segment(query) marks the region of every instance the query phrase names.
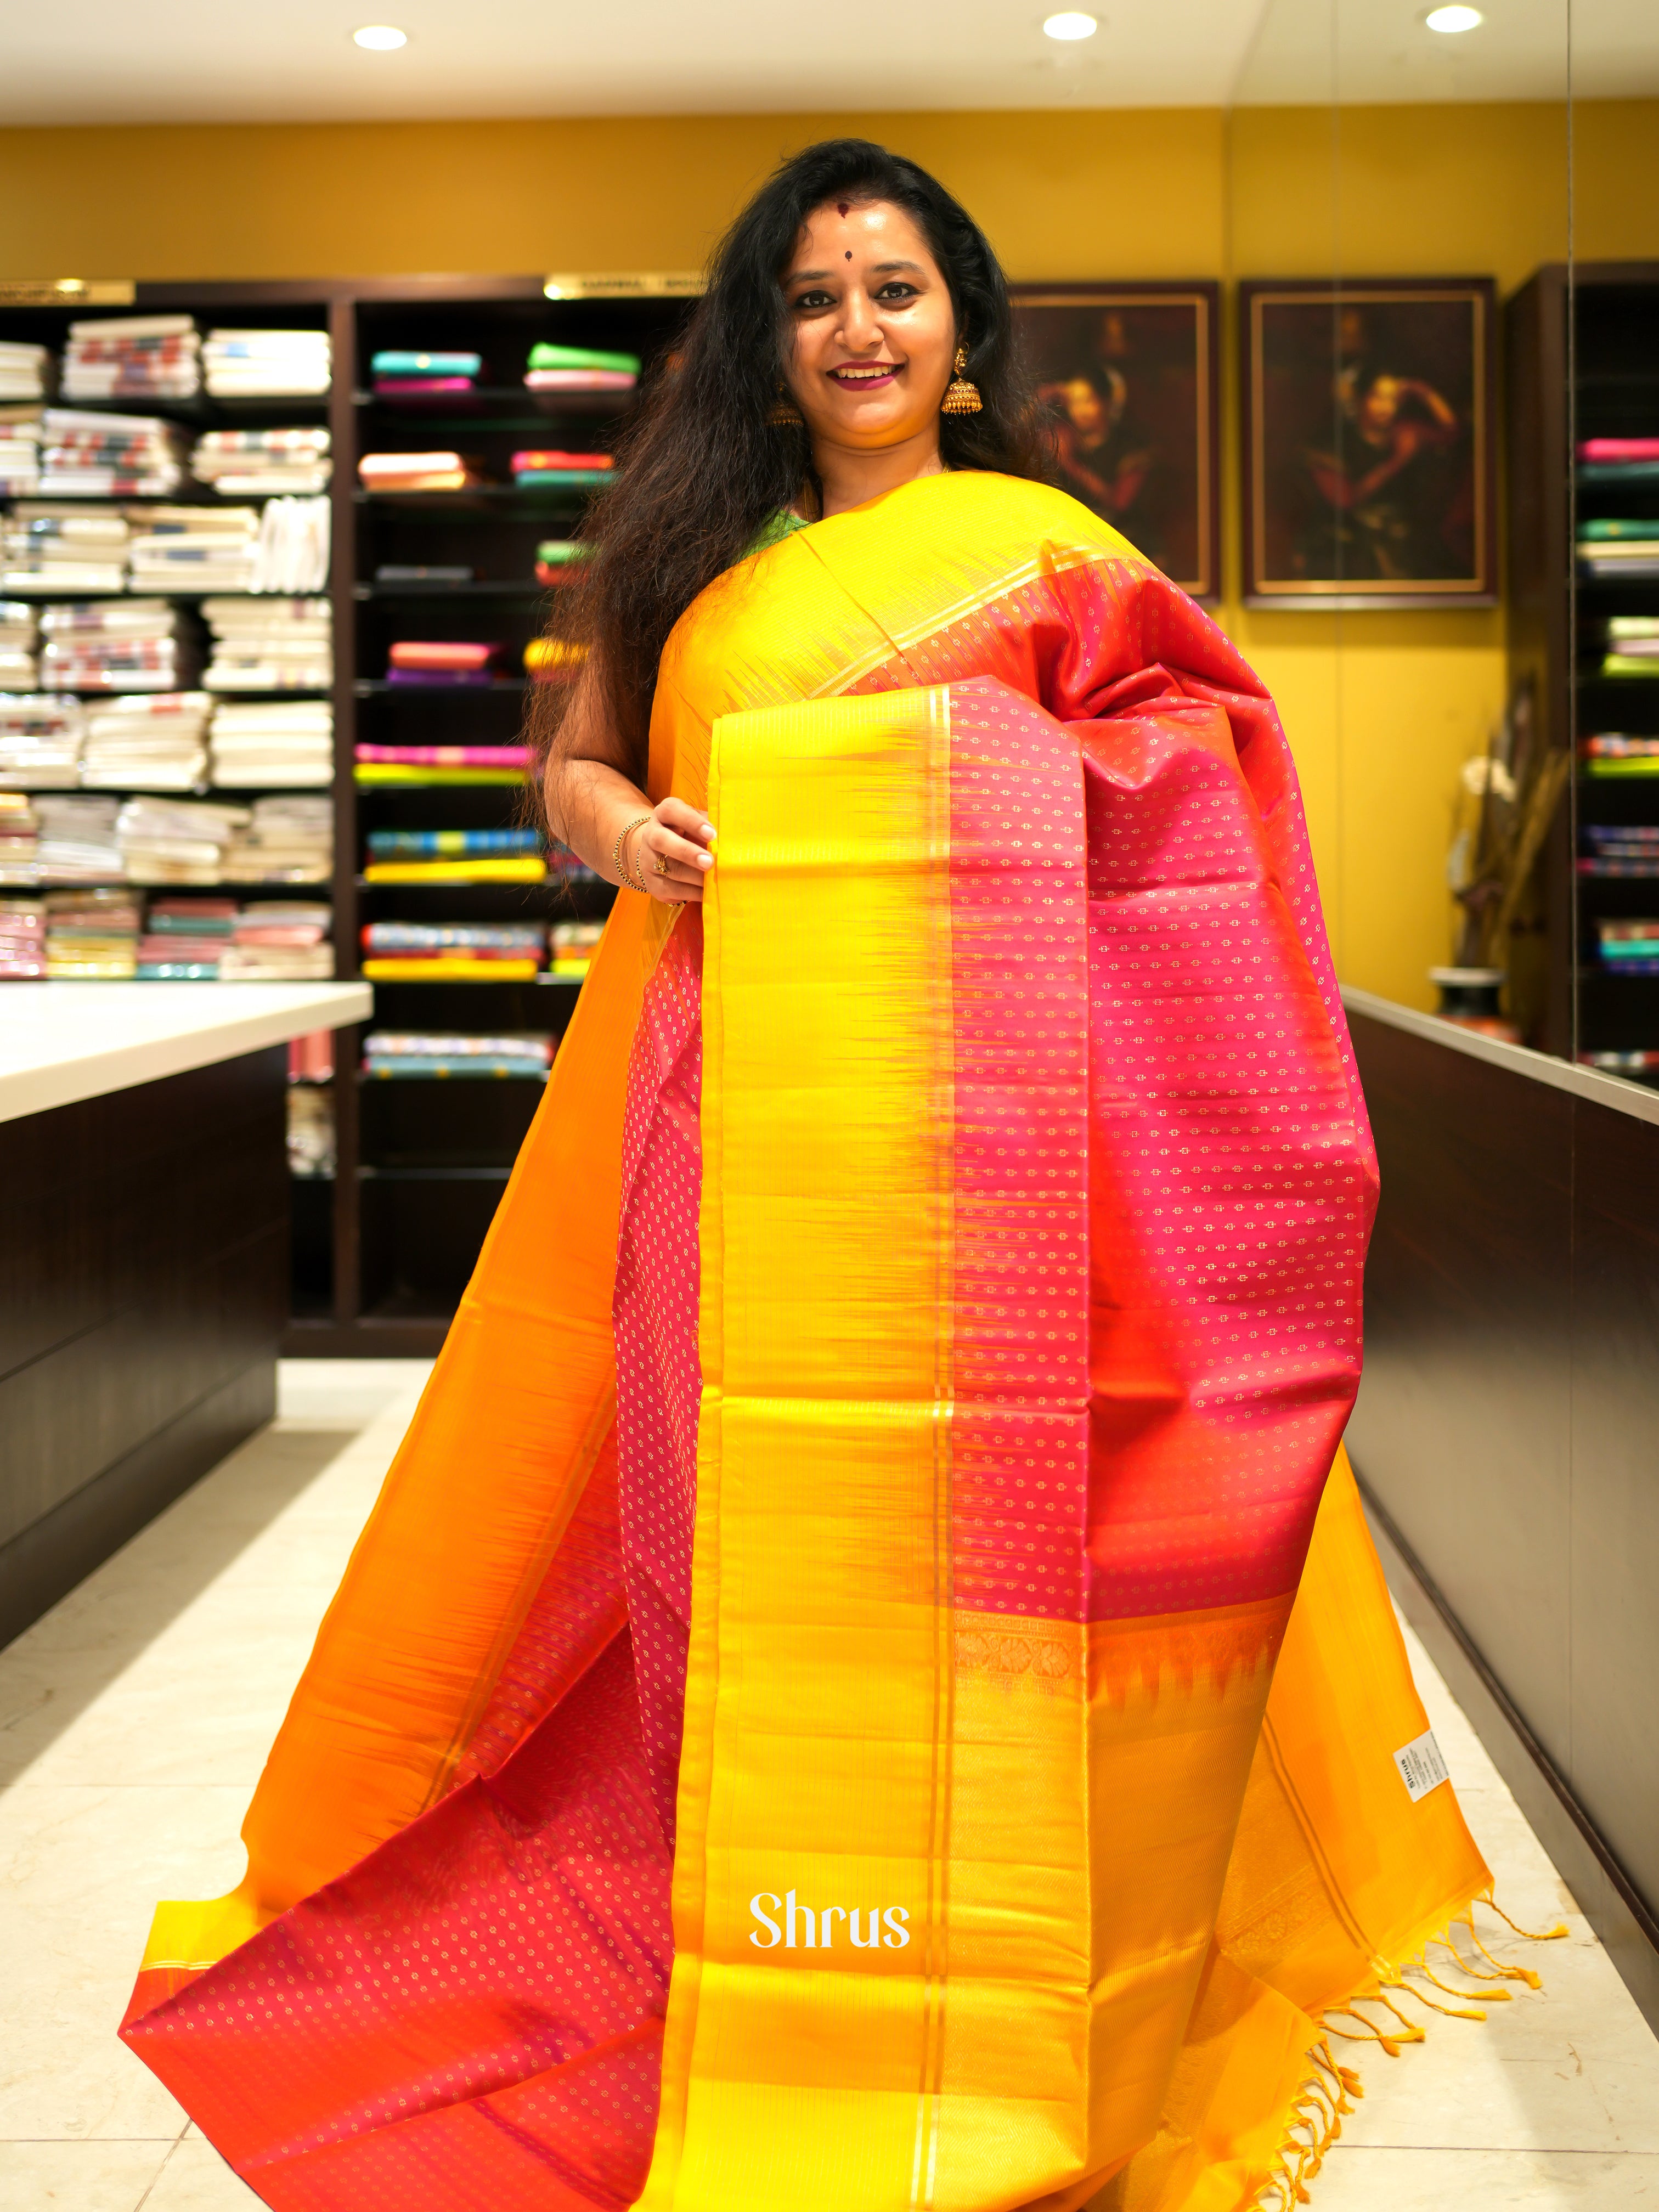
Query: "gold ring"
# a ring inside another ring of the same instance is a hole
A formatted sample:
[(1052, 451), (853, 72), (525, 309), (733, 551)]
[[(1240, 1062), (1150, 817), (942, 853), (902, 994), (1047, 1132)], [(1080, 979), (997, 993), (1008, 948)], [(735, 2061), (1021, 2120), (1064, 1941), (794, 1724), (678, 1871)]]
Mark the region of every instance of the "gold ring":
[(668, 857), (665, 854), (659, 854), (655, 863), (654, 872), (659, 877), (665, 877), (668, 871)]

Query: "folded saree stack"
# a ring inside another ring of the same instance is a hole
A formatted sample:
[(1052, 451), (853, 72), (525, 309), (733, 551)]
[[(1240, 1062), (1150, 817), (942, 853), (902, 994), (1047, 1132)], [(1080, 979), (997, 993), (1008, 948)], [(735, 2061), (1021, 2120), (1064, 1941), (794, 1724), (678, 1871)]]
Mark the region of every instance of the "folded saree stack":
[(379, 399), (423, 401), (464, 396), (474, 391), (483, 368), (482, 356), (471, 350), (443, 350), (381, 349), (370, 358), (374, 395)]
[(1622, 579), (1644, 580), (1659, 576), (1659, 518), (1644, 517), (1626, 519), (1601, 518), (1579, 520), (1577, 549), (1581, 572), (1599, 581)]
[(84, 731), (84, 714), (74, 699), (44, 696), (0, 696), (0, 790), (72, 788), (79, 782), (79, 768)]
[(523, 383), (532, 391), (548, 393), (612, 392), (623, 397), (632, 392), (637, 385), (641, 367), (640, 358), (631, 353), (590, 349), (541, 342), (531, 348)]
[(39, 488), (40, 442), (44, 410), (38, 407), (0, 404), (0, 497), (12, 497), (35, 493)]
[(177, 399), (194, 397), (201, 386), (201, 342), (192, 318), (184, 313), (154, 316), (82, 320), (70, 323), (61, 366), (62, 395), (70, 401), (145, 397)]
[(36, 648), (39, 641), (38, 617), (35, 608), (27, 601), (0, 600), (0, 695), (13, 695), (33, 691), (37, 679)]
[(37, 793), (33, 803), (40, 823), (37, 854), (40, 882), (44, 885), (119, 885), (125, 875), (115, 830), (119, 802), (114, 798), (70, 795), (54, 790)]
[(531, 761), (528, 749), (521, 744), (495, 745), (395, 745), (364, 742), (355, 748), (355, 780), (360, 786), (501, 784), (521, 782)]
[(532, 828), (469, 830), (380, 830), (369, 833), (364, 879), (368, 884), (464, 882), (542, 883), (549, 872), (539, 833)]
[(136, 953), (137, 979), (141, 981), (218, 981), (222, 957), (230, 940), (238, 910), (234, 900), (176, 897), (149, 900)]
[(198, 439), (191, 454), (191, 472), (195, 478), (222, 495), (245, 497), (270, 494), (316, 495), (326, 489), (331, 472), (329, 430), (321, 427), (211, 431)]
[(331, 783), (333, 770), (333, 708), (326, 699), (295, 698), (291, 700), (221, 702), (215, 710), (210, 732), (213, 782), (224, 788), (279, 787), (295, 790), (325, 789)]
[(118, 790), (185, 792), (207, 781), (208, 761), (206, 734), (213, 702), (204, 691), (125, 694), (88, 703), (84, 717), (80, 779), (84, 787)]
[(537, 448), (514, 452), (510, 463), (514, 485), (524, 489), (597, 489), (610, 483), (615, 466), (613, 457), (607, 453)]
[(365, 454), (358, 463), (359, 478), (369, 493), (429, 492), (460, 490), (484, 482), (481, 464), (475, 459), (451, 451)]
[(221, 980), (290, 981), (331, 979), (334, 971), (333, 949), (330, 939), (333, 910), (327, 903), (313, 901), (269, 901), (242, 907), (233, 927), (230, 943), (220, 957)]
[(124, 981), (135, 979), (141, 916), (140, 903), (127, 891), (112, 888), (48, 892), (45, 901), (46, 974), (48, 980)]
[(195, 669), (194, 648), (182, 627), (178, 610), (165, 599), (97, 599), (48, 605), (42, 612), (40, 677), (43, 691), (172, 692), (185, 688)]
[(1595, 778), (1647, 777), (1659, 774), (1659, 736), (1602, 731), (1581, 738), (1578, 748), (1581, 769), (1586, 775)]
[(389, 647), (387, 680), (398, 685), (441, 687), (464, 684), (487, 685), (492, 679), (492, 664), (501, 651), (500, 644), (470, 641), (422, 640), (395, 640)]
[(182, 435), (171, 422), (155, 417), (48, 408), (43, 416), (40, 490), (46, 497), (165, 497), (178, 490), (185, 480)]
[(31, 888), (39, 884), (38, 843), (40, 820), (29, 798), (24, 793), (0, 789), (0, 885), (8, 889)]
[[(0, 895), (0, 981), (35, 981), (46, 978), (46, 909), (42, 901)], [(9, 837), (3, 812), (0, 811), (0, 848)], [(0, 872), (0, 884), (13, 880)]]
[(586, 557), (588, 549), (581, 541), (572, 539), (544, 540), (537, 546), (534, 571), (538, 582), (555, 588), (574, 581), (582, 559)]
[(211, 802), (146, 795), (130, 798), (122, 805), (115, 824), (124, 878), (137, 885), (216, 885), (222, 881), (224, 852), (239, 829), (247, 826), (247, 809)]
[(1659, 878), (1659, 824), (1619, 825), (1584, 823), (1579, 830), (1584, 848), (1577, 860), (1577, 873), (1591, 877), (1644, 878)]
[(125, 512), (118, 507), (21, 501), (0, 526), (0, 584), (8, 592), (42, 595), (70, 592), (120, 593), (126, 588), (126, 559), (131, 532)]
[(552, 1064), (554, 1041), (550, 1032), (402, 1032), (370, 1030), (364, 1041), (363, 1075), (376, 1080), (459, 1079), (463, 1080), (520, 1079), (545, 1082)]
[(55, 364), (50, 349), (40, 343), (0, 340), (0, 403), (27, 402), (46, 397), (55, 380)]
[(210, 598), (200, 609), (214, 647), (203, 682), (212, 691), (327, 691), (333, 683), (332, 610), (328, 599), (282, 595), (256, 598)]
[(128, 554), (131, 590), (169, 592), (247, 592), (255, 587), (262, 520), (260, 511), (251, 507), (164, 506), (133, 511)]
[(547, 926), (538, 923), (489, 924), (462, 922), (428, 924), (406, 921), (380, 921), (363, 926), (362, 974), (370, 981), (456, 981), (500, 982), (532, 981), (545, 963)]
[(1659, 437), (1595, 438), (1582, 441), (1577, 447), (1578, 481), (1586, 485), (1647, 485), (1659, 481)]
[(327, 883), (333, 867), (333, 805), (330, 797), (284, 793), (267, 794), (252, 801), (246, 826), (239, 830), (226, 848), (222, 866), (224, 883), (240, 884), (309, 884)]
[(210, 330), (202, 349), (206, 389), (215, 398), (319, 397), (329, 392), (331, 382), (331, 340), (326, 331), (307, 329), (222, 329)]

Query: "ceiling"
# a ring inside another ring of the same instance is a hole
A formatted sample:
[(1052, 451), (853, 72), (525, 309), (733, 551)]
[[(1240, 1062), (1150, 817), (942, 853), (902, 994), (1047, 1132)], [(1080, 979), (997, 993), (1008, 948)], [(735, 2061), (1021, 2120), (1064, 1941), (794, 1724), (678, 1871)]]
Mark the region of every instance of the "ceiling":
[[(1091, 40), (1062, 46), (1042, 35), (1043, 0), (848, 0), (810, 9), (786, 0), (722, 0), (694, 10), (678, 0), (280, 0), (276, 7), (210, 0), (0, 0), (0, 125), (503, 116), (1219, 106), (1343, 100), (1394, 100), (1560, 98), (1566, 84), (1568, 0), (1483, 0), (1487, 22), (1463, 38), (1436, 37), (1420, 21), (1427, 0), (1093, 0), (1102, 27)], [(1659, 91), (1659, 9), (1651, 0), (1572, 0), (1574, 89), (1588, 98)], [(387, 54), (356, 48), (351, 30), (371, 21), (391, 21), (410, 34), (406, 48)]]

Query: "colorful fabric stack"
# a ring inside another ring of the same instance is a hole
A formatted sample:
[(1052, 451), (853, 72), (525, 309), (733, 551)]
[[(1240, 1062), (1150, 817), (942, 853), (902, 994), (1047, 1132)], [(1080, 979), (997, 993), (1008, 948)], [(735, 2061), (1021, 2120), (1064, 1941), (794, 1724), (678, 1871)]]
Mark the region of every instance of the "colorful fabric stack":
[(312, 902), (271, 902), (243, 908), (234, 925), (231, 945), (221, 957), (221, 980), (266, 981), (327, 980), (333, 975), (333, 949), (328, 939), (333, 914), (328, 904)]
[(0, 600), (0, 693), (29, 692), (34, 690), (37, 678), (35, 649), (38, 643), (38, 624), (34, 608), (27, 602)]
[(377, 922), (363, 927), (362, 975), (372, 981), (517, 981), (532, 980), (544, 963), (547, 933), (544, 924), (422, 924), (409, 922)]
[(605, 927), (602, 921), (563, 921), (554, 926), (551, 932), (551, 962), (550, 973), (557, 979), (579, 981), (585, 977)]
[(564, 451), (561, 449), (526, 449), (514, 453), (510, 464), (515, 486), (520, 489), (591, 489), (609, 484), (614, 472), (614, 458), (607, 453)]
[(0, 496), (9, 497), (31, 495), (38, 491), (43, 410), (38, 407), (0, 406)]
[(330, 432), (325, 428), (296, 428), (209, 432), (198, 440), (191, 455), (191, 476), (222, 495), (244, 497), (272, 494), (316, 495), (323, 491), (331, 479)]
[(119, 884), (124, 878), (115, 829), (119, 802), (112, 798), (67, 795), (53, 793), (36, 794), (33, 805), (40, 820), (37, 860), (41, 884)]
[(412, 453), (385, 453), (363, 455), (358, 465), (360, 480), (367, 490), (379, 493), (453, 491), (480, 484), (483, 480), (477, 459), (447, 451)]
[(1642, 579), (1659, 576), (1659, 520), (1647, 519), (1596, 519), (1580, 522), (1577, 533), (1577, 552), (1581, 567), (1589, 576), (1598, 580)]
[(366, 883), (480, 882), (541, 883), (548, 876), (540, 834), (532, 828), (465, 830), (378, 830), (368, 835)]
[(538, 343), (530, 351), (524, 383), (531, 391), (556, 392), (571, 392), (631, 393), (637, 386), (641, 367), (640, 357), (626, 352), (601, 351), (548, 343)]
[(1600, 955), (1604, 965), (1612, 971), (1629, 975), (1659, 975), (1659, 920), (1602, 920), (1597, 926)]
[(490, 661), (501, 651), (499, 644), (467, 641), (395, 641), (389, 648), (387, 680), (397, 684), (446, 688), (459, 684), (487, 685), (491, 680)]
[(138, 980), (177, 981), (217, 981), (222, 957), (229, 942), (239, 909), (234, 901), (180, 897), (150, 901), (144, 931), (136, 949), (136, 971)]
[(1593, 878), (1659, 878), (1659, 825), (1623, 825), (1583, 824), (1581, 833), (1587, 849), (1577, 860), (1578, 873)]
[(536, 683), (560, 683), (572, 680), (588, 655), (586, 645), (545, 636), (533, 640), (525, 647), (523, 660), (526, 674)]
[(0, 884), (9, 887), (33, 886), (38, 882), (38, 842), (40, 820), (29, 798), (22, 793), (0, 790)]
[(1581, 740), (1578, 750), (1584, 774), (1599, 778), (1659, 775), (1659, 737), (1603, 732)]
[(212, 702), (205, 691), (125, 694), (89, 706), (85, 710), (80, 777), (84, 787), (130, 791), (183, 792), (204, 783), (208, 768), (206, 734)]
[(375, 397), (389, 400), (453, 398), (474, 392), (483, 368), (482, 356), (476, 352), (382, 349), (370, 358)]
[(82, 711), (76, 702), (44, 696), (0, 696), (0, 790), (72, 788), (78, 783), (84, 719)]
[(171, 424), (155, 417), (48, 409), (43, 415), (40, 489), (46, 497), (166, 497), (179, 489), (185, 478), (181, 435)]
[(237, 830), (249, 826), (249, 810), (210, 802), (139, 797), (128, 799), (120, 808), (116, 830), (125, 879), (137, 885), (216, 885), (222, 881), (224, 851)]
[(130, 589), (169, 592), (244, 592), (253, 589), (262, 517), (256, 507), (160, 507), (137, 511), (131, 519), (136, 526), (129, 546)]
[(48, 979), (131, 980), (136, 975), (137, 949), (141, 924), (139, 902), (126, 890), (95, 890), (49, 893), (46, 899), (46, 970)]
[(49, 391), (53, 372), (53, 359), (49, 349), (40, 343), (0, 341), (0, 401), (25, 402), (46, 398)]
[(547, 586), (555, 587), (573, 582), (579, 573), (580, 563), (587, 555), (589, 548), (579, 539), (544, 540), (537, 548), (534, 573), (538, 581)]
[(64, 398), (76, 401), (131, 397), (182, 398), (195, 396), (201, 386), (201, 340), (191, 317), (182, 314), (82, 320), (71, 323), (61, 367)]
[(524, 744), (423, 746), (366, 744), (359, 744), (355, 750), (355, 781), (359, 786), (396, 785), (492, 785), (520, 782), (532, 763), (529, 748)]
[(0, 896), (0, 980), (37, 980), (46, 977), (46, 910), (43, 902)]
[(241, 884), (291, 884), (326, 883), (333, 865), (333, 818), (331, 801), (328, 798), (285, 794), (259, 798), (253, 802), (247, 827), (239, 830), (224, 853), (222, 881)]
[(164, 599), (134, 599), (116, 603), (100, 601), (54, 605), (43, 611), (40, 625), (44, 641), (40, 658), (41, 689), (46, 691), (172, 691), (184, 688), (188, 649), (180, 639), (179, 612)]
[(555, 1042), (551, 1033), (523, 1031), (493, 1033), (370, 1031), (364, 1041), (363, 1074), (375, 1079), (525, 1079), (545, 1083), (551, 1066)]
[(1581, 441), (1578, 447), (1579, 477), (1581, 483), (1632, 484), (1659, 481), (1659, 437), (1595, 438)]
[(327, 393), (331, 382), (331, 342), (326, 331), (310, 329), (239, 330), (211, 329), (201, 352), (208, 394), (221, 398), (319, 396)]
[(214, 691), (328, 691), (333, 682), (331, 606), (325, 598), (270, 597), (256, 599), (215, 598), (204, 600), (201, 611), (213, 640), (213, 654), (203, 680)]
[(1598, 672), (1605, 678), (1659, 678), (1659, 616), (1621, 616), (1611, 617), (1605, 625), (1608, 648)]
[(3, 567), (0, 568), (0, 584), (9, 592), (42, 595), (70, 592), (120, 593), (126, 589), (126, 562), (131, 528), (121, 508), (21, 501), (3, 526)]
[(210, 729), (213, 783), (226, 789), (275, 788), (304, 790), (327, 787), (333, 775), (333, 709), (327, 700), (299, 699), (219, 706)]

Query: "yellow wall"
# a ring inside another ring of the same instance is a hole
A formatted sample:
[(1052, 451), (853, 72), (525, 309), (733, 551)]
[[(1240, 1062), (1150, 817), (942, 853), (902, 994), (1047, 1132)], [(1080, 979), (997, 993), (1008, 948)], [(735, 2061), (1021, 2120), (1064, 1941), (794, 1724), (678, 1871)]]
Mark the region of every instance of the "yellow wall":
[[(696, 266), (745, 195), (782, 154), (817, 137), (853, 131), (897, 145), (935, 171), (973, 207), (1016, 277), (1490, 272), (1506, 290), (1567, 248), (1567, 113), (1559, 103), (1407, 107), (824, 115), (0, 131), (0, 276), (228, 277)], [(1337, 962), (1346, 979), (1421, 1006), (1430, 1002), (1425, 969), (1449, 955), (1451, 923), (1443, 870), (1456, 772), (1502, 709), (1504, 658), (1501, 612), (1302, 616), (1241, 610), (1234, 572), (1224, 619), (1280, 699), (1303, 775)], [(1584, 258), (1659, 257), (1659, 102), (1580, 104), (1574, 120), (1576, 249)], [(1237, 472), (1229, 465), (1230, 562)]]

